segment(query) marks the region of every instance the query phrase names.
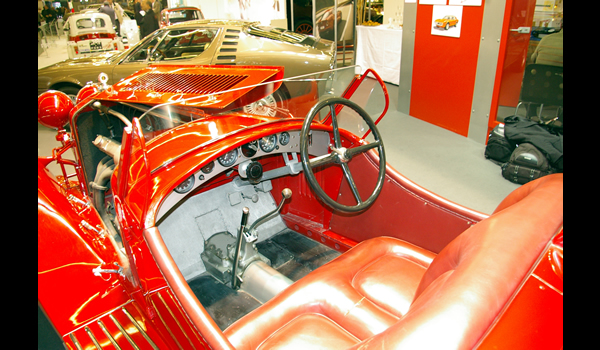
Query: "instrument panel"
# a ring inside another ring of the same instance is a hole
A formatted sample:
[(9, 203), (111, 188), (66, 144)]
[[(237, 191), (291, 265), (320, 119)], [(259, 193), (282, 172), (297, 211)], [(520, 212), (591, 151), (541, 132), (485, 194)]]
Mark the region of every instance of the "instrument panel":
[[(204, 165), (202, 168), (190, 177), (183, 179), (173, 192), (164, 200), (159, 209), (156, 219), (158, 221), (174, 206), (193, 190), (212, 178), (224, 172), (232, 171), (235, 166), (243, 163), (247, 163), (255, 159), (272, 154), (295, 153), (299, 152), (300, 135), (299, 131), (286, 131), (269, 135), (249, 142), (239, 147), (230, 150)], [(313, 130), (311, 132), (309, 146), (309, 154), (316, 156), (322, 155), (328, 153), (330, 140), (329, 133), (325, 131)], [(299, 160), (299, 157), (292, 157)]]

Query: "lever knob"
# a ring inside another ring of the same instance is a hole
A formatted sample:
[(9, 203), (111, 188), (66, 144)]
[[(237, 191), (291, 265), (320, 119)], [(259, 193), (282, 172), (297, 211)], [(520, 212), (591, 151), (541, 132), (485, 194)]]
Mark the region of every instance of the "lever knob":
[(284, 188), (282, 191), (282, 195), (284, 199), (287, 199), (291, 198), (292, 194), (292, 193), (291, 189), (287, 188)]

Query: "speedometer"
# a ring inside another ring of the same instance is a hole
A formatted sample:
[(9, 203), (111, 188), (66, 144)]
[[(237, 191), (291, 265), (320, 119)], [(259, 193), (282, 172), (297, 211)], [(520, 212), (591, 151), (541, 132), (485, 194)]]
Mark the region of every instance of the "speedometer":
[(261, 138), (259, 141), (259, 145), (262, 151), (267, 152), (267, 153), (271, 152), (276, 148), (277, 142), (277, 138), (275, 134)]
[(236, 148), (232, 150), (223, 155), (218, 158), (218, 162), (223, 166), (226, 167), (232, 166), (237, 160), (238, 156), (238, 149)]

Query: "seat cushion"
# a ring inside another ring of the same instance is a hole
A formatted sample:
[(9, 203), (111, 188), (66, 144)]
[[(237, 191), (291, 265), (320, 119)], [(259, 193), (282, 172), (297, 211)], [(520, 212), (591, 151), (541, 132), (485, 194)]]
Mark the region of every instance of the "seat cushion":
[(282, 327), (275, 333), (263, 342), (258, 349), (267, 349), (271, 350), (282, 349), (311, 349), (324, 350), (345, 349), (359, 342), (359, 339), (355, 337), (330, 319), (320, 314), (307, 313), (297, 317)]
[(410, 304), (423, 274), (435, 256), (433, 253), (398, 239), (387, 237), (379, 237), (361, 243), (336, 259), (312, 272), (292, 285), (259, 308), (237, 321), (224, 331), (229, 340), (236, 349), (254, 349), (268, 345), (274, 347), (278, 344), (296, 344), (310, 339), (311, 335), (305, 336), (303, 332), (314, 332), (305, 322), (317, 320), (315, 324), (324, 329), (329, 329), (328, 334), (341, 342), (360, 341), (383, 331), (398, 321)]
[(356, 274), (351, 284), (356, 290), (378, 306), (398, 317), (404, 315), (408, 310), (420, 281), (425, 271), (425, 267), (403, 257), (392, 254), (387, 254), (374, 261)]

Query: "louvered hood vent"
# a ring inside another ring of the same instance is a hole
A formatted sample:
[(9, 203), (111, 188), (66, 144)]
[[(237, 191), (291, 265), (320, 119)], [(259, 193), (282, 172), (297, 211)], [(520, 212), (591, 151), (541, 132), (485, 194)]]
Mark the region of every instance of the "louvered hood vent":
[(151, 72), (137, 78), (124, 90), (135, 91), (151, 91), (163, 93), (178, 93), (200, 95), (214, 93), (231, 89), (238, 84), (247, 78), (247, 75), (227, 75), (205, 74), (156, 73)]
[(259, 83), (283, 79), (283, 67), (265, 66), (196, 66), (174, 65), (158, 65), (145, 68), (122, 80), (94, 97), (95, 99), (135, 103), (154, 104), (170, 103), (208, 108), (221, 109), (238, 107), (242, 103), (247, 104), (260, 99), (269, 94), (280, 86), (280, 82), (269, 85), (255, 86)]

